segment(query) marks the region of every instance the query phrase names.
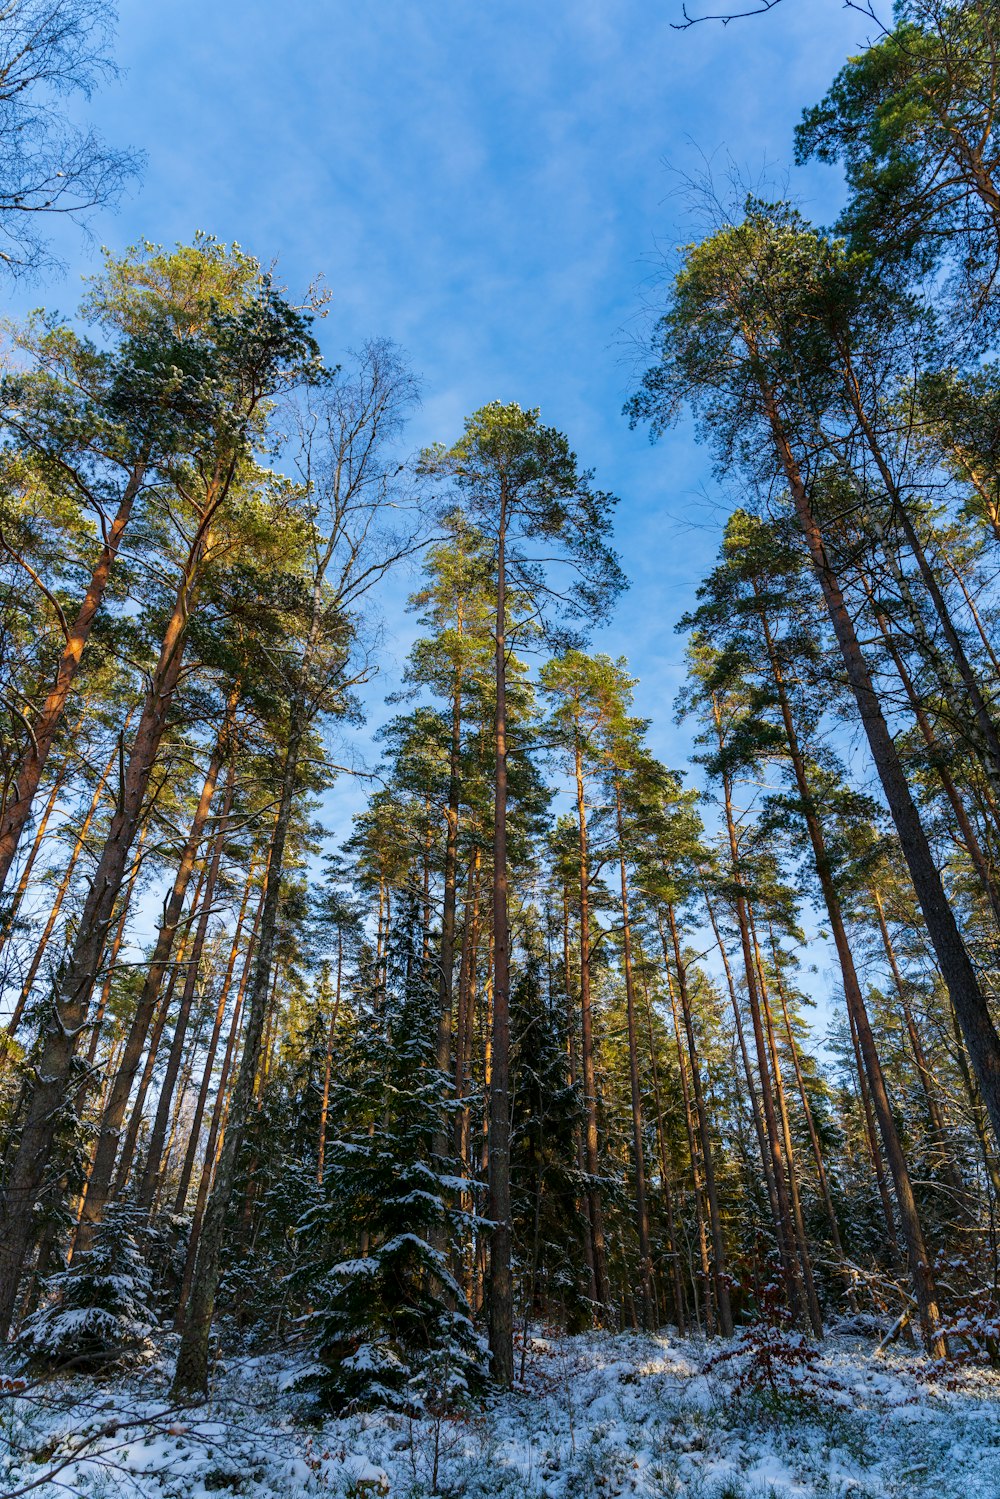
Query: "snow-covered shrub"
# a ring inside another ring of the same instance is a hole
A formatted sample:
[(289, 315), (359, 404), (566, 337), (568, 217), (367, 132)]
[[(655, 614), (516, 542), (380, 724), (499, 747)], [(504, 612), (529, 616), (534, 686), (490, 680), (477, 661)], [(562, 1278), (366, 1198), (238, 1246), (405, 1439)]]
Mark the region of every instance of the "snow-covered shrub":
[(18, 1347), (32, 1365), (51, 1370), (70, 1368), (83, 1372), (99, 1373), (133, 1362), (149, 1351), (149, 1336), (157, 1322), (151, 1309), (152, 1277), (139, 1242), (145, 1231), (130, 1205), (111, 1205), (88, 1250), (74, 1259), (70, 1267), (52, 1276), (46, 1286), (44, 1304), (25, 1321), (18, 1336)]
[(895, 1319), (875, 1312), (861, 1310), (829, 1318), (826, 1324), (827, 1332), (831, 1335), (879, 1340), (891, 1332)]
[(991, 1287), (984, 1287), (968, 1292), (963, 1301), (944, 1322), (941, 1329), (948, 1343), (951, 1362), (958, 1364), (987, 1363), (994, 1369), (1000, 1368), (1000, 1299)]
[(738, 1331), (731, 1343), (709, 1359), (705, 1367), (706, 1374), (717, 1374), (725, 1378), (732, 1399), (749, 1396), (765, 1396), (773, 1403), (782, 1404), (787, 1400), (819, 1400), (843, 1389), (824, 1362), (819, 1349), (800, 1332), (766, 1323), (758, 1323)]

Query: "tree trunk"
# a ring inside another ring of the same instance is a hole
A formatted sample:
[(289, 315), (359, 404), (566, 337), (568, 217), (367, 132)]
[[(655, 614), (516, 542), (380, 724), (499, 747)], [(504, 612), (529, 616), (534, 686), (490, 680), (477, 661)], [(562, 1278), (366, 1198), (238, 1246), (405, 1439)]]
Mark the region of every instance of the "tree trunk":
[(823, 1324), (813, 1276), (812, 1267), (801, 1204), (796, 1161), (778, 1048), (762, 956), (758, 941), (752, 906), (748, 902), (747, 911), (756, 963), (761, 1002), (772, 1068), (788, 1177), (795, 1234), (810, 1323), (815, 1336), (823, 1338)]
[[(179, 974), (186, 972), (185, 961), (192, 939), (189, 925), (184, 931), (178, 948), (176, 962), (171, 968), (166, 990), (159, 1004), (149, 1036), (146, 1058), (132, 1105), (110, 1194), (115, 1199), (122, 1197), (132, 1172), (144, 1114), (145, 1100), (152, 1082), (163, 1034), (170, 1015)], [(198, 911), (205, 874), (202, 869), (197, 879), (191, 903), (191, 917)]]
[(182, 1329), (195, 1268), (206, 1206), (224, 1135), (230, 1095), (229, 1083), (239, 1040), (246, 991), (251, 976), (266, 892), (266, 870), (264, 886), (255, 914), (235, 1003), (215, 1099), (192, 1222), (175, 1323), (176, 1330)]
[[(91, 1025), (91, 1034), (86, 1056), (87, 1068), (92, 1069), (95, 1061), (101, 1033), (114, 978), (118, 958), (131, 909), (132, 896), (143, 863), (143, 849), (149, 829), (148, 821), (140, 832), (131, 871), (120, 902), (120, 915), (106, 959), (106, 972)], [(92, 1076), (84, 1080), (76, 1106), (76, 1113), (81, 1112), (93, 1081)]]
[[(786, 1182), (785, 1164), (774, 1104), (767, 1049), (761, 1015), (760, 999), (745, 899), (740, 886), (741, 861), (732, 804), (730, 775), (723, 773), (724, 808), (733, 878), (737, 888), (733, 903), (740, 935), (745, 977), (753, 1030), (765, 1126), (772, 1165), (778, 1211), (775, 1227), (792, 1318), (797, 1320), (801, 1314), (804, 1292), (797, 1256)], [(721, 750), (723, 746), (721, 725), (716, 707), (716, 724)]]
[[(448, 798), (446, 813), (446, 838), (439, 979), (438, 986), (439, 999), (436, 1038), (436, 1064), (438, 1070), (445, 1079), (452, 1074), (452, 1054), (455, 950), (457, 926), (457, 880), (459, 817), (461, 785), (460, 766), (462, 711), (461, 673), (457, 668), (453, 687)], [(444, 1110), (434, 1150), (440, 1159), (447, 1154), (449, 1117)], [(442, 1250), (446, 1236), (445, 1226), (441, 1223), (435, 1241)], [(457, 634), (462, 635), (462, 613), (459, 605)]]
[(962, 1200), (966, 1194), (965, 1185), (957, 1169), (953, 1154), (949, 1147), (948, 1132), (930, 1067), (923, 1046), (889, 932), (880, 891), (876, 884), (872, 891), (880, 934), (902, 1010), (915, 1065), (927, 1108), (929, 1121), (943, 1158), (945, 1174), (952, 1191)]
[[(817, 1176), (827, 1215), (833, 1245), (839, 1261), (843, 1264), (846, 1259), (822, 1149), (806, 1087), (797, 1044), (778, 964), (775, 938), (772, 930), (770, 936), (775, 968), (777, 990), (781, 1006), (784, 1027), (795, 1074), (800, 1100), (807, 1125)], [(852, 1276), (845, 1270), (845, 1289), (852, 1308), (856, 1305)]]
[(103, 546), (76, 618), (66, 631), (64, 647), (57, 667), (55, 680), (32, 726), (31, 738), (19, 765), (14, 796), (8, 801), (0, 821), (0, 890), (5, 884), (49, 754), (51, 750), (82, 655), (103, 600), (109, 579), (136, 498), (142, 485), (148, 455), (147, 451), (133, 468), (121, 497), (117, 514), (105, 534)]
[(69, 758), (67, 757), (58, 768), (29, 852), (22, 870), (0, 933), (0, 948), (4, 945), (12, 933), (25, 895), (29, 887), (34, 865), (44, 840), (50, 818), (61, 790), (69, 774)]
[(1000, 922), (1000, 889), (987, 860), (958, 790), (945, 763), (943, 752), (902, 657), (893, 639), (888, 620), (876, 605), (866, 580), (865, 588), (886, 649), (893, 663), (956, 820), (960, 835), (999, 926)]
[(467, 1100), (471, 1082), (471, 1062), (473, 1046), (474, 1018), (479, 931), (479, 910), (481, 849), (476, 845), (468, 872), (460, 971), (458, 1026), (456, 1040), (455, 1075), (456, 1098), (462, 1105), (456, 1116), (455, 1127), (455, 1153), (467, 1171), (471, 1168), (470, 1134), (471, 1116)]
[(63, 967), (41, 1026), (39, 1060), (19, 1144), (0, 1211), (0, 1337), (7, 1335), (22, 1266), (33, 1235), (33, 1209), (44, 1178), (55, 1135), (60, 1104), (68, 1089), (80, 1036), (87, 1023), (89, 1005), (132, 845), (141, 822), (146, 795), (182, 664), (186, 632), (204, 536), (200, 533), (188, 560), (145, 701), (115, 809), (98, 866), (84, 904), (73, 947)]
[(248, 992), (246, 1032), (226, 1130), (200, 1236), (173, 1387), (176, 1395), (202, 1395), (207, 1391), (209, 1345), (225, 1220), (233, 1192), (238, 1152), (250, 1117), (270, 992), (270, 978), (277, 928), (285, 849), (298, 776), (298, 762), (307, 727), (304, 705), (293, 699), (277, 819), (272, 836), (253, 977)]
[(945, 891), (893, 740), (884, 717), (839, 582), (827, 556), (822, 533), (769, 389), (761, 386), (780, 463), (787, 480), (816, 574), (821, 584), (831, 622), (879, 776), (939, 964), (961, 1026), (971, 1062), (988, 1111), (995, 1136), (1000, 1140), (1000, 1040)]
[(712, 903), (706, 890), (702, 890), (703, 896), (726, 976), (735, 1026), (747, 1087), (772, 1219), (776, 1229), (779, 1222), (779, 1209), (774, 1174), (774, 1169), (745, 1037), (743, 1021), (740, 1011), (737, 993), (731, 967)]
[(725, 1338), (733, 1335), (733, 1323), (728, 1284), (728, 1273), (714, 1165), (714, 1153), (701, 1078), (685, 965), (682, 958), (674, 910), (668, 904), (667, 914), (679, 993), (691, 1067), (691, 1079), (702, 1149), (702, 1157), (713, 1249), (713, 1280), (720, 1330)]
[(89, 807), (75, 839), (72, 853), (64, 871), (17, 1001), (6, 1029), (7, 1033), (0, 1045), (0, 1061), (5, 1057), (9, 1040), (16, 1032), (29, 999), (36, 978), (79, 858), (84, 849), (92, 821), (97, 811), (109, 777), (119, 754), (117, 743), (94, 790)]
[(488, 1215), (493, 1225), (490, 1242), (490, 1274), (488, 1319), (492, 1379), (502, 1388), (509, 1388), (513, 1381), (513, 1284), (511, 1266), (510, 1132), (509, 1063), (510, 1035), (510, 938), (508, 918), (506, 717), (506, 580), (505, 561), (506, 501), (501, 506), (498, 547), (495, 646), (495, 682), (496, 690), (493, 903), (494, 980), (493, 991), (492, 1060), (489, 1101)]
[(166, 1161), (164, 1145), (174, 1092), (183, 1055), (185, 1038), (197, 989), (197, 984), (210, 920), (214, 910), (215, 894), (234, 793), (234, 770), (230, 763), (226, 783), (224, 804), (214, 837), (210, 864), (207, 872), (199, 917), (191, 948), (184, 985), (174, 1028), (174, 1033), (159, 1096), (144, 1169), (136, 1199), (139, 1206), (151, 1212)]
[[(712, 1294), (712, 1273), (708, 1252), (705, 1222), (704, 1195), (693, 1123), (688, 1068), (671, 971), (666, 938), (661, 922), (657, 921), (663, 954), (664, 967), (671, 1007), (681, 1086), (684, 1119), (690, 1160), (697, 1227), (701, 1278), (706, 1311), (706, 1331), (710, 1336), (714, 1331), (714, 1318)], [(696, 1320), (700, 1329), (696, 1283), (692, 1268)]]
[(644, 980), (643, 987), (645, 1012), (654, 1095), (661, 1188), (667, 1220), (667, 1253), (671, 1268), (671, 1276), (675, 1307), (675, 1320), (679, 1335), (683, 1335), (686, 1328), (685, 1306), (674, 1215), (673, 1197), (663, 1124), (663, 1111), (652, 1019), (652, 1007), (647, 987)]
[[(840, 965), (846, 1000), (861, 1052), (878, 1123), (892, 1176), (910, 1263), (910, 1272), (928, 1347), (942, 1347), (937, 1329), (940, 1318), (933, 1278), (906, 1160), (892, 1114), (875, 1041), (857, 974), (826, 847), (825, 838), (813, 795), (781, 668), (766, 614), (761, 610), (761, 619), (785, 734), (814, 861)], [(875, 703), (879, 718), (885, 729), (880, 708)], [(854, 625), (846, 619), (852, 635)]]
[(340, 1008), (342, 984), (343, 931), (338, 925), (336, 981), (335, 995), (332, 1007), (327, 1039), (324, 1069), (324, 1080), (317, 1143), (317, 1184), (322, 1185), (324, 1176), (326, 1137), (332, 1073), (332, 1064), (337, 1022)]
[(631, 928), (629, 909), (622, 806), (620, 786), (615, 783), (623, 936), (623, 950), (626, 991), (635, 1185), (635, 1205), (640, 1261), (640, 1279), (642, 1294), (642, 1325), (648, 1331), (655, 1324), (655, 1306), (646, 1185), (641, 1091), (638, 1062)]
[(190, 881), (213, 799), (229, 729), (228, 721), (224, 721), (213, 752), (171, 890), (165, 903), (163, 916), (126, 1043), (102, 1116), (96, 1154), (77, 1237), (77, 1251), (87, 1247), (97, 1223), (101, 1220), (110, 1192), (122, 1125), (135, 1079), (169, 965)]
[(953, 623), (947, 603), (908, 510), (907, 505), (883, 452), (881, 444), (871, 424), (854, 371), (849, 351), (845, 349), (845, 387), (849, 401), (877, 466), (893, 508), (893, 514), (898, 520), (940, 624), (968, 698), (979, 738), (978, 746), (987, 776), (995, 789), (1000, 790), (1000, 738), (961, 639)]
[(201, 1082), (191, 1122), (188, 1141), (175, 1199), (174, 1212), (179, 1215), (184, 1211), (197, 1153), (197, 1149), (216, 1057), (241, 939), (254, 870), (251, 859), (225, 972), (220, 987), (212, 1031), (206, 1053)]
[(581, 1039), (581, 1055), (586, 1115), (585, 1140), (589, 1223), (596, 1298), (599, 1308), (606, 1308), (610, 1299), (607, 1276), (607, 1254), (599, 1180), (599, 1148), (591, 989), (590, 918), (590, 878), (587, 821), (581, 746), (578, 736), (575, 747), (575, 769), (579, 848)]

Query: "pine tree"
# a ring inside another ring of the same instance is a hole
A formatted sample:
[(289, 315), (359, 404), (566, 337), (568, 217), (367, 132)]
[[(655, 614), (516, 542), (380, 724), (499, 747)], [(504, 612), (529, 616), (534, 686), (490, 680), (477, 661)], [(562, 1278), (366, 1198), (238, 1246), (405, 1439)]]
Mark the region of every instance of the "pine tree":
[[(494, 670), (493, 1005), (489, 1153), (491, 1242), (489, 1311), (493, 1377), (507, 1387), (513, 1379), (513, 1300), (510, 1189), (510, 1113), (509, 1080), (511, 957), (507, 828), (508, 762), (507, 656), (517, 632), (512, 627), (509, 596), (530, 604), (533, 631), (559, 613), (581, 622), (592, 622), (608, 609), (625, 582), (607, 539), (615, 497), (592, 488), (591, 473), (581, 470), (564, 434), (541, 423), (539, 411), (494, 401), (468, 418), (462, 438), (450, 449), (436, 448), (424, 455), (426, 468), (450, 476), (493, 549), (490, 571), (494, 592)], [(531, 555), (538, 543), (545, 545), (544, 563)]]

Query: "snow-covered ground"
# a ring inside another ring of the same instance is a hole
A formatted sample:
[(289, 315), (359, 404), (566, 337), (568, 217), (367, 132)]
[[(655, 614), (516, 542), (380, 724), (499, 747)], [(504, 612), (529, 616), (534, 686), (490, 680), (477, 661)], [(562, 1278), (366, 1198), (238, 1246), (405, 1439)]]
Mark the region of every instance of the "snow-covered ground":
[(875, 1355), (871, 1343), (833, 1337), (800, 1365), (787, 1355), (772, 1362), (745, 1354), (715, 1362), (720, 1347), (674, 1338), (607, 1335), (531, 1340), (522, 1388), (439, 1422), (381, 1413), (317, 1421), (292, 1386), (302, 1366), (276, 1356), (230, 1360), (217, 1374), (212, 1403), (193, 1412), (170, 1406), (168, 1356), (128, 1379), (104, 1384), (66, 1379), (17, 1393), (0, 1379), (0, 1495), (56, 1499), (79, 1494), (101, 1499), (205, 1499), (232, 1494), (267, 1499), (464, 1496), (474, 1499), (683, 1496), (687, 1499), (788, 1499), (792, 1496), (849, 1496), (853, 1499), (1000, 1499), (1000, 1375), (981, 1370), (950, 1374), (901, 1349)]

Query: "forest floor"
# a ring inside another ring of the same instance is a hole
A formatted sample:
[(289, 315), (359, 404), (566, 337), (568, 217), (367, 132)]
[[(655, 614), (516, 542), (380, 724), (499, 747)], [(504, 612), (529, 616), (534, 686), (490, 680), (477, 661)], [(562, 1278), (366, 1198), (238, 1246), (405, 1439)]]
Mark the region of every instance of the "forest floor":
[(55, 1499), (84, 1494), (90, 1499), (309, 1499), (313, 1496), (482, 1499), (596, 1499), (682, 1496), (686, 1499), (789, 1499), (793, 1496), (837, 1496), (843, 1499), (997, 1499), (1000, 1494), (1000, 1375), (985, 1370), (948, 1371), (903, 1348), (876, 1354), (872, 1343), (836, 1336), (800, 1357), (780, 1338), (777, 1348), (739, 1343), (740, 1352), (717, 1363), (720, 1346), (668, 1336), (593, 1335), (531, 1340), (522, 1386), (441, 1422), (380, 1413), (317, 1420), (293, 1387), (304, 1366), (284, 1356), (230, 1358), (217, 1369), (211, 1403), (193, 1410), (170, 1406), (168, 1347), (141, 1374), (117, 1381), (62, 1379), (16, 1392), (0, 1378), (0, 1495)]

